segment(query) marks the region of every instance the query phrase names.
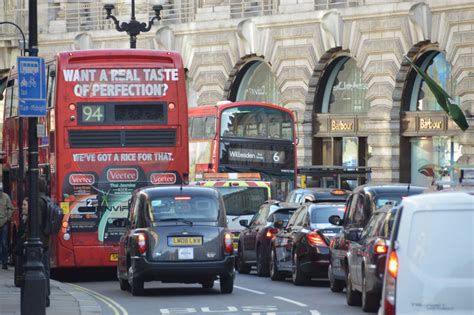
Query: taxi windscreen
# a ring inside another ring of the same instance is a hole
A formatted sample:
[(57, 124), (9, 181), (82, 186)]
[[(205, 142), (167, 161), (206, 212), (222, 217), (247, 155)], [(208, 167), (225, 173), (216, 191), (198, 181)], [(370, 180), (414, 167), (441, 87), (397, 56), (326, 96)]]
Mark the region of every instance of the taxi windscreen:
[(202, 221), (216, 221), (218, 218), (218, 213), (219, 203), (217, 199), (199, 196), (199, 197), (183, 196), (177, 197), (158, 197), (152, 200), (151, 201), (151, 213), (152, 221), (155, 222), (177, 220)]

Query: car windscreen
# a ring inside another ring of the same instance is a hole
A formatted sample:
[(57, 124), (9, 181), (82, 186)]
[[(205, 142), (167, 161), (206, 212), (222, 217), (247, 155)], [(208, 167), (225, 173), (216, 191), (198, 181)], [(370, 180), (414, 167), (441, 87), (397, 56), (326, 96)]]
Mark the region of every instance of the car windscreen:
[(202, 196), (181, 196), (177, 197), (167, 196), (156, 197), (151, 200), (151, 206), (154, 222), (165, 221), (170, 221), (174, 219), (193, 221), (216, 221), (218, 217), (219, 204), (218, 200), (210, 197)]
[(268, 191), (266, 187), (250, 187), (232, 186), (230, 187), (214, 187), (222, 194), (226, 210), (227, 215), (231, 215), (236, 216), (248, 214), (255, 214), (261, 204), (265, 202), (268, 198)]
[(314, 205), (311, 208), (311, 223), (316, 224), (328, 223), (329, 217), (333, 215), (337, 215), (340, 217), (344, 216), (345, 206), (346, 205), (342, 204), (340, 205), (329, 205), (325, 206), (319, 205), (318, 206)]

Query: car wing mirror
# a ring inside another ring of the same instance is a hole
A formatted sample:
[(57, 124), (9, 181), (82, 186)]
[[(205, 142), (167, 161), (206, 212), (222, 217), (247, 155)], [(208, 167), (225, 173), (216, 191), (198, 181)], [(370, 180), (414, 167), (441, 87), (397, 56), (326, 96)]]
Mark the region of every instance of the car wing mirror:
[(343, 223), (343, 219), (342, 219), (337, 215), (331, 215), (328, 220), (329, 222), (330, 223), (336, 226), (341, 226)]
[(249, 226), (248, 221), (249, 220), (244, 219), (242, 220), (241, 221), (240, 219), (239, 224), (244, 227), (248, 227)]

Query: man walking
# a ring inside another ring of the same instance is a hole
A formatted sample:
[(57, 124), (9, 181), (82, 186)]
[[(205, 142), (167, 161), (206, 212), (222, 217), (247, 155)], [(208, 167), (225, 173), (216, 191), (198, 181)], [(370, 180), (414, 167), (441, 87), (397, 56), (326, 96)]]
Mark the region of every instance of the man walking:
[(2, 269), (8, 269), (7, 263), (8, 261), (8, 232), (9, 226), (8, 222), (10, 221), (13, 211), (13, 207), (10, 198), (7, 194), (3, 192), (3, 185), (4, 184), (0, 183), (0, 258), (2, 265)]

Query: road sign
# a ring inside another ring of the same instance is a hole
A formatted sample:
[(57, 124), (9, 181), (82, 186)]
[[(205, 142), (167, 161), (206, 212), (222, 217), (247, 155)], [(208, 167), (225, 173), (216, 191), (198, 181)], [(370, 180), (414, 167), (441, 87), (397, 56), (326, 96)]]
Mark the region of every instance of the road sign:
[(38, 117), (46, 115), (46, 77), (44, 59), (39, 57), (18, 57), (17, 60), (19, 88), (19, 116), (24, 117)]

